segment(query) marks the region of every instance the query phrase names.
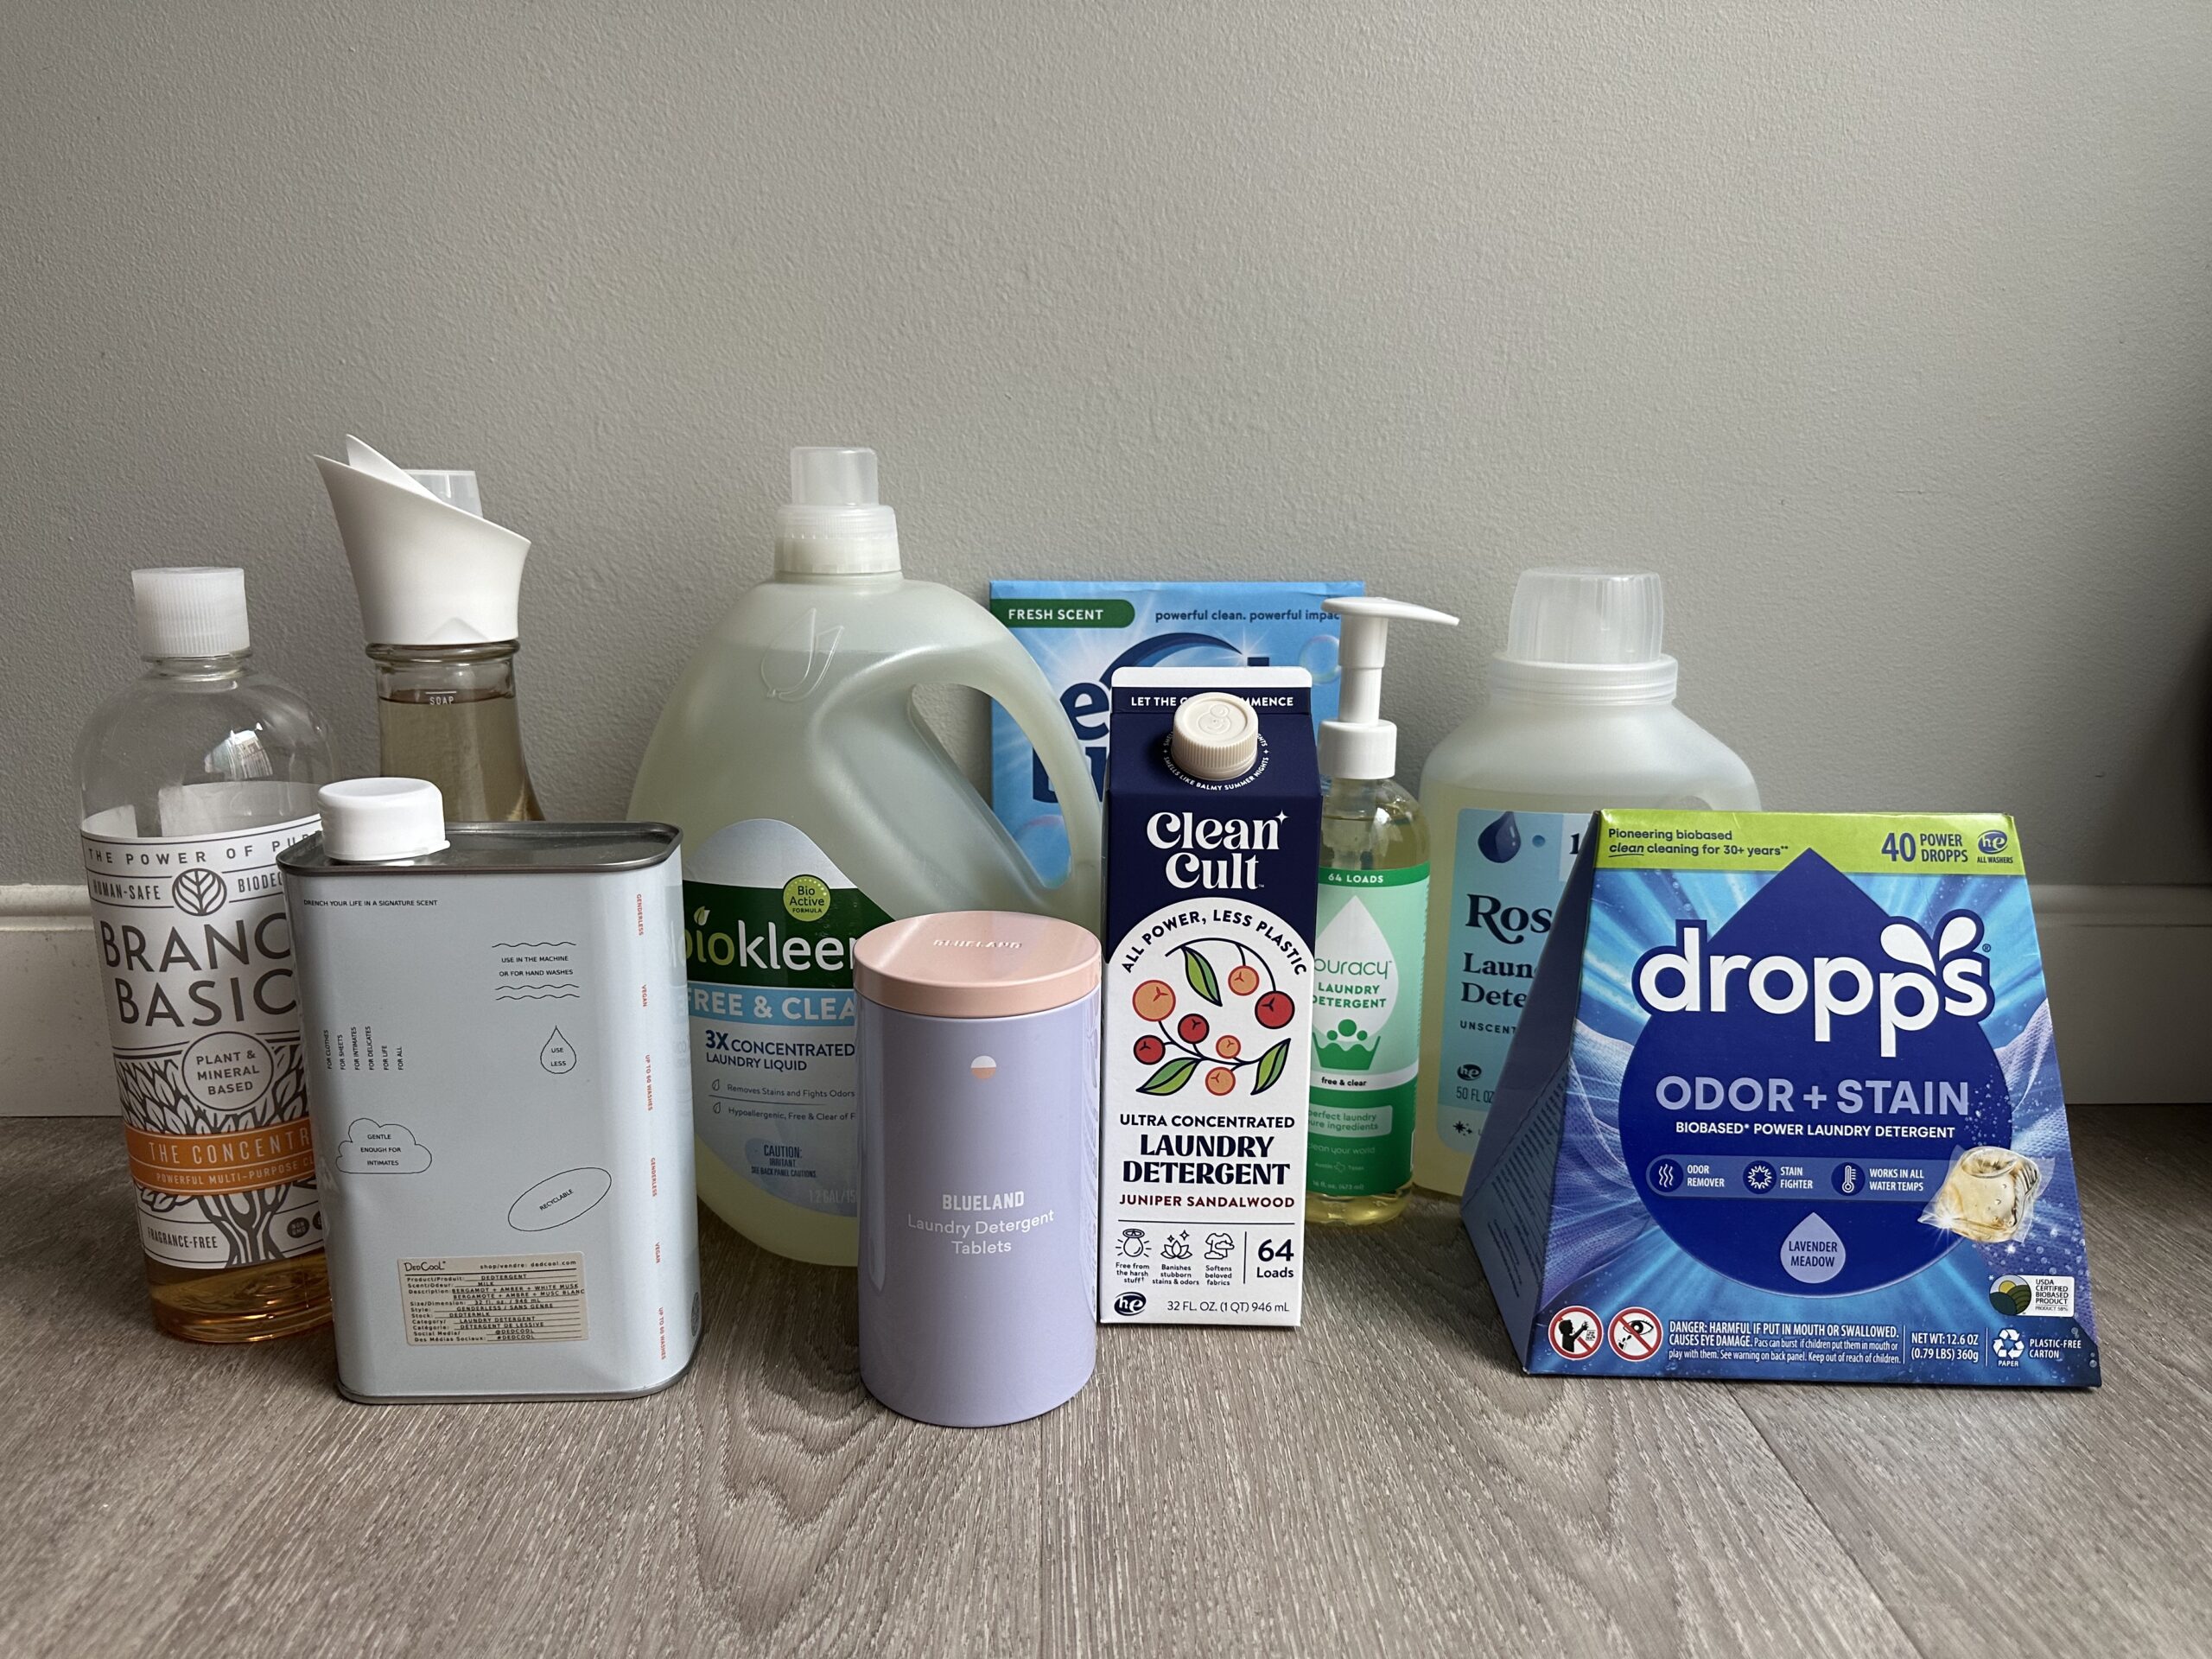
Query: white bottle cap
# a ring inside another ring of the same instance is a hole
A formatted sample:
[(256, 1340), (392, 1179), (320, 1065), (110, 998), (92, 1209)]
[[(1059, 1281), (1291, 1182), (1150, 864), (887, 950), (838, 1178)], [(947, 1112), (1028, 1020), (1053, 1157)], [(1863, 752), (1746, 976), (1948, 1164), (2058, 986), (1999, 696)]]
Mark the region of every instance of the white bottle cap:
[(413, 859), (447, 849), (442, 797), (435, 784), (416, 779), (378, 777), (343, 780), (322, 786), (318, 791), (324, 850), (333, 861), (343, 862), (379, 862)]
[(1491, 688), (1496, 694), (1606, 703), (1671, 702), (1679, 674), (1676, 662), (1663, 652), (1664, 602), (1662, 579), (1651, 572), (1624, 573), (1580, 568), (1541, 568), (1523, 571), (1515, 591), (1506, 647), (1491, 663)]
[(879, 502), (877, 455), (871, 448), (841, 447), (799, 447), (791, 451), (791, 502), (779, 511), (775, 564), (779, 572), (829, 575), (896, 574), (901, 567), (894, 512)]
[(1191, 777), (1207, 781), (1230, 781), (1249, 772), (1257, 756), (1260, 731), (1257, 712), (1243, 699), (1225, 692), (1206, 692), (1185, 700), (1177, 709), (1173, 722), (1169, 752), (1173, 763)]
[(1344, 596), (1325, 601), (1324, 610), (1343, 618), (1339, 658), (1342, 677), (1338, 717), (1322, 722), (1317, 735), (1319, 772), (1329, 779), (1385, 779), (1395, 775), (1396, 734), (1395, 724), (1380, 717), (1381, 685), (1387, 650), (1388, 626), (1391, 620), (1422, 621), (1457, 626), (1459, 619), (1440, 611), (1382, 597)]
[(481, 517), (474, 474), (463, 472), (409, 473), (355, 437), (347, 437), (346, 462), (316, 457), (332, 504), (359, 599), (365, 639), (373, 645), (440, 645), (504, 642), (518, 639), (519, 586), (529, 540)]
[(140, 657), (205, 658), (241, 654), (251, 647), (243, 569), (233, 568), (194, 567), (143, 569), (131, 572)]

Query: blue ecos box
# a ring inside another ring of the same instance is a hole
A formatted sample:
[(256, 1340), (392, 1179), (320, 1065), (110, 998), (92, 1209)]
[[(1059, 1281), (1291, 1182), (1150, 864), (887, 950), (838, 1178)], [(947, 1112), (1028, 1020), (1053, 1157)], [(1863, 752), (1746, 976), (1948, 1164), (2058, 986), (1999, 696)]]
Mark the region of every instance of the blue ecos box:
[[(1132, 668), (1296, 667), (1312, 677), (1311, 714), (1314, 727), (1338, 714), (1339, 620), (1322, 609), (1324, 600), (1363, 592), (1360, 581), (1253, 582), (1154, 582), (1001, 580), (990, 584), (989, 607), (1036, 660), (1066, 713), (1093, 769), (1093, 783), (1103, 794), (1109, 748), (1109, 690), (1116, 672)], [(1016, 722), (995, 703), (992, 711), (992, 802), (995, 814), (1046, 881), (1058, 881), (1066, 871), (1068, 849), (1059, 805), (1031, 744)]]
[(1535, 1373), (2091, 1387), (2101, 1380), (2077, 1194), (2042, 965), (2016, 830), (2005, 816), (1799, 815), (1635, 810), (1597, 814), (1566, 889), (1471, 1168), (1462, 1214), (1525, 1368)]

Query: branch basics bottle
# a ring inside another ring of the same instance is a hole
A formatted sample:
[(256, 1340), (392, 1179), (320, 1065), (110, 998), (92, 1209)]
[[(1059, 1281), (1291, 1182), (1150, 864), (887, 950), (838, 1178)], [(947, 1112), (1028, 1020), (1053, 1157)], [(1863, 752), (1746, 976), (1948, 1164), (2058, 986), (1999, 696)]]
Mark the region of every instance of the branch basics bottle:
[(1758, 788), (1743, 760), (1675, 706), (1679, 666), (1663, 650), (1663, 592), (1657, 575), (1556, 567), (1524, 571), (1515, 591), (1506, 647), (1490, 664), (1490, 702), (1433, 749), (1423, 771), (1420, 798), (1439, 836), (1431, 888), (1421, 1112), (1414, 1139), (1414, 1180), (1425, 1190), (1459, 1196), (1560, 894), (1592, 810), (1636, 807), (1758, 810)]
[[(639, 768), (629, 810), (682, 829), (697, 1179), (702, 1200), (744, 1235), (779, 1255), (822, 1263), (856, 1264), (858, 1169), (855, 941), (886, 920), (950, 910), (1017, 911), (1097, 926), (1100, 818), (1088, 764), (1041, 670), (1002, 623), (961, 593), (903, 575), (895, 513), (878, 499), (876, 454), (867, 448), (803, 448), (791, 451), (791, 499), (779, 513), (773, 576), (746, 591), (702, 643), (671, 693)], [(1073, 854), (1066, 879), (1049, 887), (914, 709), (914, 692), (924, 685), (969, 686), (995, 700), (1029, 737), (1062, 804)]]
[(1456, 617), (1380, 596), (1328, 599), (1324, 608), (1342, 617), (1340, 708), (1338, 717), (1321, 723), (1317, 739), (1323, 790), (1306, 1212), (1310, 1224), (1362, 1226), (1394, 1219), (1402, 1210), (1412, 1175), (1430, 864), (1429, 823), (1414, 796), (1395, 779), (1396, 728), (1379, 715), (1388, 629), (1392, 620), (1457, 626)]
[(477, 477), (472, 471), (402, 469), (359, 439), (347, 437), (346, 462), (318, 457), (358, 593), (369, 658), (376, 664), (380, 770), (384, 775), (422, 779), (439, 786), (450, 822), (534, 821), (543, 818), (524, 754), (514, 671), (518, 643), (519, 585), (529, 540), (481, 517)]
[(77, 747), (82, 850), (153, 1314), (165, 1333), (201, 1342), (250, 1342), (312, 1328), (329, 1317), (322, 1230), (308, 1119), (292, 947), (276, 854), (316, 830), (315, 791), (333, 775), (325, 730), (297, 694), (251, 668), (243, 572), (235, 569), (164, 569), (132, 573), (141, 654), (149, 669), (93, 715)]

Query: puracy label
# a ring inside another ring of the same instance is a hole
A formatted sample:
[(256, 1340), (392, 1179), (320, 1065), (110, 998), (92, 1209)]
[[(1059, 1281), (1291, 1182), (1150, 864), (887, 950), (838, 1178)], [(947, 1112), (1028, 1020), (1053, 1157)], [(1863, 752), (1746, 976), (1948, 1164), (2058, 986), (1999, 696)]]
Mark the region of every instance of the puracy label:
[(1325, 1195), (1360, 1197), (1395, 1192), (1410, 1180), (1422, 993), (1422, 944), (1427, 918), (1429, 868), (1425, 864), (1404, 870), (1321, 870), (1319, 877), (1313, 1030), (1314, 1070), (1308, 1142), (1307, 1190)]
[(724, 1163), (770, 1195), (821, 1214), (855, 1215), (857, 1173), (855, 1016), (851, 948), (859, 937), (889, 919), (801, 830), (780, 820), (756, 819), (729, 825), (687, 854), (684, 899), (695, 1121), (698, 1136)]
[(1455, 830), (1452, 901), (1447, 909), (1436, 1119), (1437, 1135), (1448, 1148), (1471, 1156), (1476, 1148), (1566, 882), (1587, 828), (1587, 815), (1478, 810), (1460, 810)]
[(291, 938), (276, 855), (318, 828), (312, 815), (244, 831), (146, 839), (85, 830), (81, 848), (144, 1252), (171, 1266), (216, 1269), (275, 1260), (321, 1249), (323, 1237), (304, 1087)]

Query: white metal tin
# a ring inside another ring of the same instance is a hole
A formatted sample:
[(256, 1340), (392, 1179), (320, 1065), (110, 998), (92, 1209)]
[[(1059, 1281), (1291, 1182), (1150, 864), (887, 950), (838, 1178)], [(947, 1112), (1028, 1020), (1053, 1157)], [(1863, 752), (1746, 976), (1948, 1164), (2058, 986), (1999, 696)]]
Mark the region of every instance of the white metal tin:
[(677, 831), (658, 823), (452, 825), (447, 850), (392, 864), (336, 864), (313, 836), (283, 856), (304, 1018), (303, 1040), (343, 1392), (370, 1402), (635, 1395), (666, 1387), (690, 1362), (700, 1324)]

